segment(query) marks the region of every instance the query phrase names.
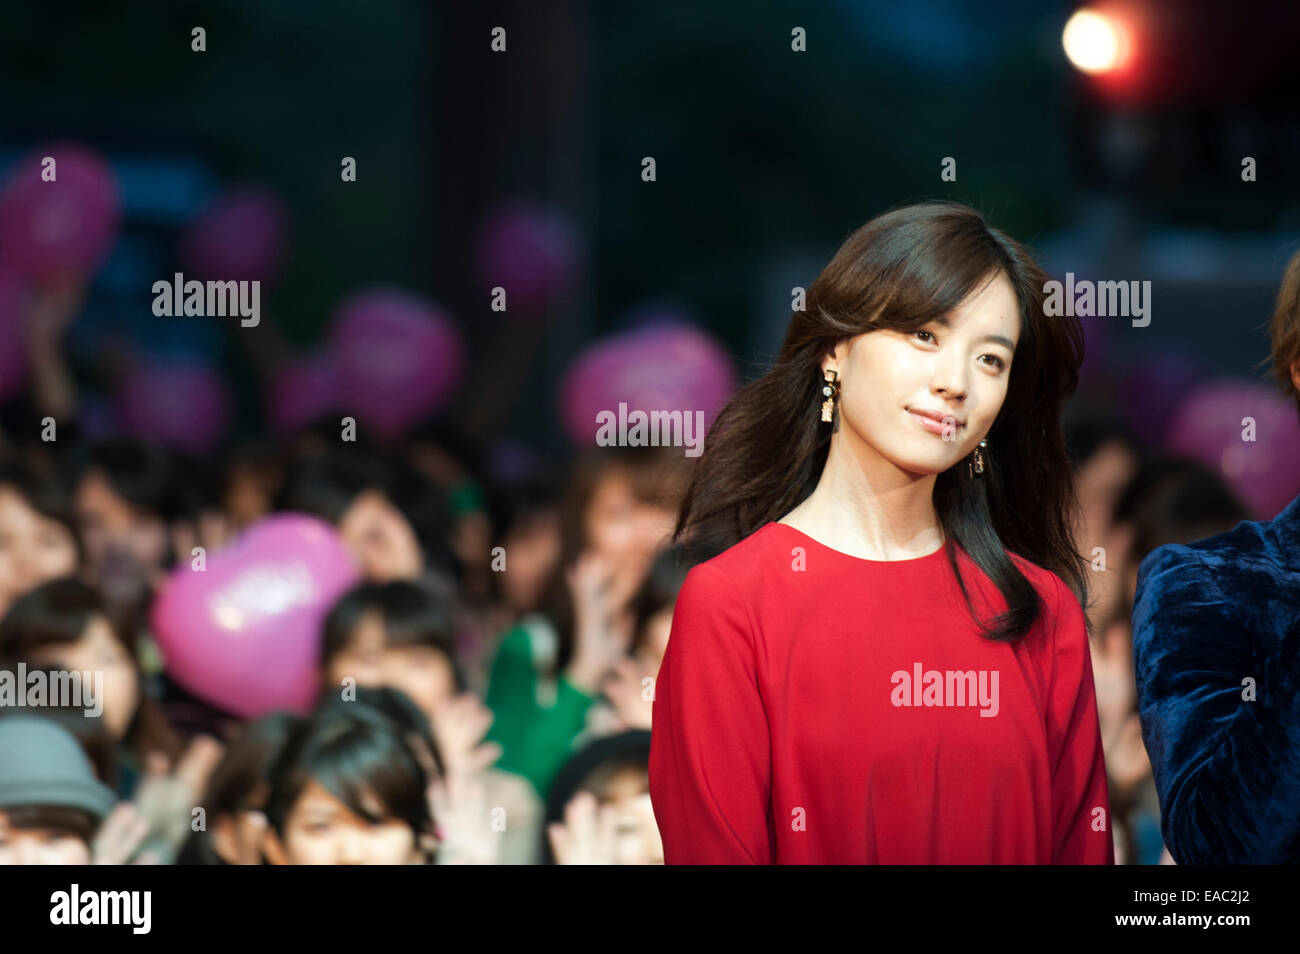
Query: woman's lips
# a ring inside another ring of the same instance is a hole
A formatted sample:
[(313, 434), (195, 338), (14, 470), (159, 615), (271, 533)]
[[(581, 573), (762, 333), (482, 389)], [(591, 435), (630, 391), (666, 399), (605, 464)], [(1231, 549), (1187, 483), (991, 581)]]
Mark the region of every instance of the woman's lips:
[[(909, 410), (906, 413), (923, 427), (930, 432), (937, 435), (944, 435), (947, 426), (946, 422), (937, 420)], [(954, 434), (963, 426), (954, 419), (949, 419), (951, 422), (951, 428), (950, 433)]]

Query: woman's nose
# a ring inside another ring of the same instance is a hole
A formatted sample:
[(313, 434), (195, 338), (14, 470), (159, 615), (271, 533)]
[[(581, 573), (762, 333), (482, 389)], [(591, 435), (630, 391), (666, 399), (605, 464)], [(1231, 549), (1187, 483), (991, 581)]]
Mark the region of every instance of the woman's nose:
[(935, 361), (931, 379), (931, 392), (950, 400), (958, 400), (965, 397), (966, 389), (966, 379), (964, 365), (954, 356), (948, 357), (941, 355)]

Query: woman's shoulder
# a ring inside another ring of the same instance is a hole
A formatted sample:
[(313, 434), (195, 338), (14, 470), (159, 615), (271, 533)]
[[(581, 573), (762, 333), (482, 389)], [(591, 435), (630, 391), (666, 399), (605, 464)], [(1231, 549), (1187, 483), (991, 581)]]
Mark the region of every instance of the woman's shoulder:
[(1062, 590), (1069, 592), (1069, 586), (1060, 575), (1014, 552), (1006, 551), (1008, 556), (1041, 596), (1054, 598)]
[(1040, 628), (1051, 630), (1058, 628), (1062, 620), (1085, 628), (1083, 607), (1074, 591), (1061, 575), (1018, 554), (1007, 550), (1007, 555), (1030, 583), (1042, 602), (1043, 611), (1040, 615)]
[(696, 586), (712, 589), (725, 589), (732, 586), (743, 593), (752, 586), (761, 584), (764, 569), (778, 552), (780, 546), (774, 530), (778, 525), (774, 522), (768, 522), (735, 543), (692, 566), (687, 575), (688, 580), (693, 577)]
[(713, 548), (691, 565), (685, 575), (677, 599), (677, 607), (710, 614), (734, 614), (739, 618), (752, 618), (761, 612), (763, 593), (771, 587), (775, 554), (772, 530), (774, 524), (768, 523), (724, 549)]

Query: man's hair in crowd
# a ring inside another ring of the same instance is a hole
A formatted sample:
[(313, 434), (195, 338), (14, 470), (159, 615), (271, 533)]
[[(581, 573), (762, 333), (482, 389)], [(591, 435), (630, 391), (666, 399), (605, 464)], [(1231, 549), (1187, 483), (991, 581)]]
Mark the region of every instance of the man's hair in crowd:
[(0, 459), (0, 487), (12, 488), (28, 506), (46, 518), (59, 523), (72, 534), (79, 562), (84, 558), (83, 546), (72, 501), (71, 489), (62, 471), (56, 466), (45, 462), (29, 454), (10, 454)]
[(134, 507), (153, 512), (169, 521), (184, 515), (185, 508), (177, 477), (177, 461), (162, 449), (142, 442), (128, 439), (113, 439), (89, 446), (72, 464), (75, 480), (79, 481), (91, 472), (99, 472), (117, 494)]
[(77, 808), (49, 805), (12, 806), (3, 810), (11, 827), (18, 830), (52, 830), (80, 839), (89, 846), (98, 826), (97, 820), (87, 812)]
[(423, 647), (436, 650), (446, 657), (452, 669), (456, 690), (460, 692), (466, 689), (467, 681), (457, 660), (456, 622), (450, 593), (435, 593), (430, 584), (402, 580), (383, 583), (364, 582), (345, 593), (328, 613), (323, 625), (321, 666), (326, 668), (334, 656), (345, 651), (367, 612), (378, 613), (388, 647), (395, 648)]
[[(411, 703), (394, 690), (357, 690), (356, 701), (333, 700), (318, 707), (312, 718), (294, 727), (270, 770), (266, 816), (271, 827), (282, 836), (291, 810), (309, 784), (315, 782), (344, 804), (353, 813), (375, 824), (392, 817), (404, 821), (418, 837), (433, 831), (433, 821), (425, 792), (430, 777), (411, 734), (419, 724)], [(419, 743), (432, 746), (426, 731)]]
[(1291, 368), (1300, 358), (1300, 251), (1296, 251), (1290, 259), (1285, 269), (1270, 325), (1271, 352), (1269, 357), (1273, 378), (1282, 392), (1292, 396), (1300, 413), (1300, 390), (1293, 380)]

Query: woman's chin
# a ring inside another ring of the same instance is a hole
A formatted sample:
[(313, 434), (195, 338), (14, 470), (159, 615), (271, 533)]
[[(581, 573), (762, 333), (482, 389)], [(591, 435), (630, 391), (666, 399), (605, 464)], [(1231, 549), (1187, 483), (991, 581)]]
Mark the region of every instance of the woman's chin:
[(946, 471), (960, 462), (960, 458), (956, 458), (950, 453), (927, 453), (912, 451), (908, 453), (899, 455), (892, 460), (897, 467), (911, 474), (921, 477), (940, 474)]

